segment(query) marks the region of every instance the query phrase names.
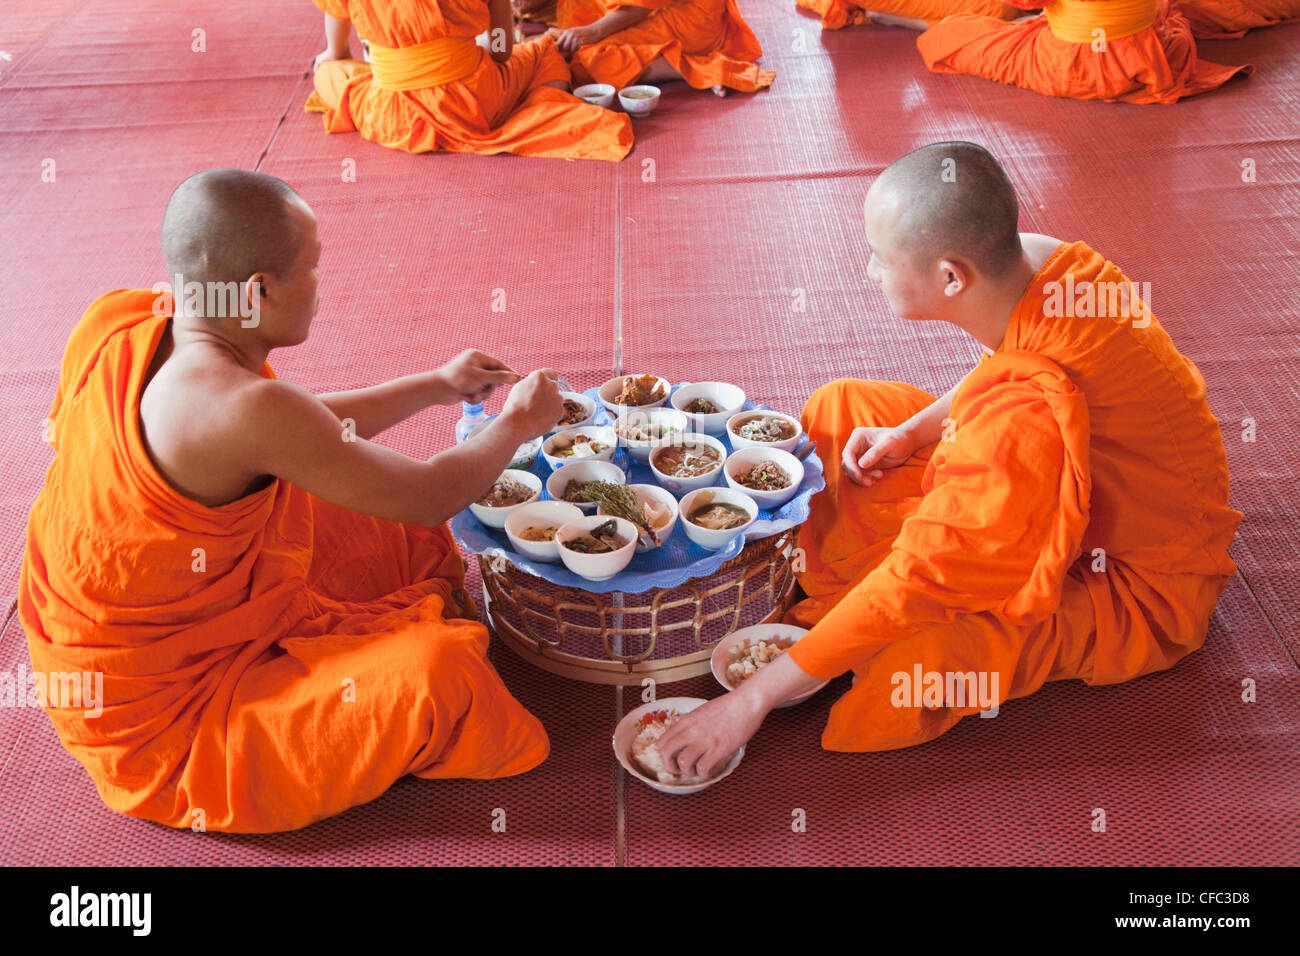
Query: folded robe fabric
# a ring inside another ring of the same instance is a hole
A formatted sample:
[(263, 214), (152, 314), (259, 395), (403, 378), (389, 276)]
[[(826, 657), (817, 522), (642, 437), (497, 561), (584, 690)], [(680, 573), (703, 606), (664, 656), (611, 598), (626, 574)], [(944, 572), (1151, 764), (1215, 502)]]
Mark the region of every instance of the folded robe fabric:
[[(630, 117), (586, 103), (562, 90), (542, 84), (570, 80), (569, 68), (549, 37), (515, 45), (510, 60), (499, 64), (483, 51), (474, 70), (461, 79), (421, 89), (382, 90), (367, 67), (356, 70), (348, 79), (337, 105), (326, 104), (314, 93), (306, 109), (324, 112), (324, 128), (330, 133), (359, 131), (364, 138), (388, 147), (415, 153), (438, 150), (492, 154), (506, 152), (531, 156), (619, 161), (630, 151), (633, 140)], [(360, 37), (384, 48), (401, 50), (446, 37), (473, 38), (490, 28), (490, 18), (485, 0), (390, 0), (313, 0), (318, 7), (338, 19), (351, 19)]]
[(844, 27), (861, 25), (868, 22), (867, 13), (871, 12), (927, 21), (931, 25), (945, 17), (961, 13), (1007, 19), (1023, 15), (1023, 11), (1000, 0), (795, 0), (798, 6), (816, 13), (821, 17), (823, 29), (836, 30)]
[(570, 63), (575, 83), (605, 82), (618, 88), (635, 83), (657, 57), (662, 56), (695, 89), (708, 89), (718, 85), (748, 93), (770, 86), (776, 73), (760, 69), (756, 62), (762, 55), (761, 45), (741, 14), (734, 0), (558, 0), (555, 23), (561, 30), (591, 24), (618, 7), (633, 6), (650, 9), (652, 13), (639, 23), (577, 50)]
[(108, 807), (175, 827), (261, 832), (297, 828), (377, 797), (401, 776), (492, 778), (522, 773), (544, 761), (550, 748), (542, 725), (511, 696), (486, 658), (488, 636), (463, 591), (464, 566), (447, 529), (388, 522), (333, 506), (282, 480), (224, 506), (208, 508), (175, 493), (154, 468), (141, 440), (138, 411), (144, 377), (169, 319), (153, 315), (154, 292), (113, 292), (94, 302), (70, 338), (51, 415), (56, 454), (29, 520), (18, 606), (36, 673), (101, 672), (104, 676), (103, 712), (95, 717), (79, 706), (46, 708), (66, 749), (86, 767)]
[[(1079, 678), (1093, 684), (1115, 683), (1168, 667), (1203, 644), (1212, 610), (1235, 568), (1226, 551), (1242, 515), (1228, 506), (1228, 470), (1219, 427), (1205, 402), (1205, 382), (1151, 314), (1120, 316), (1085, 296), (1128, 282), (1119, 269), (1082, 243), (1060, 245), (1027, 288), (998, 351), (986, 356), (957, 391), (944, 437), (869, 489), (855, 485), (833, 468), (799, 537), (807, 562), (800, 581), (809, 597), (789, 612), (787, 622), (813, 628), (789, 653), (808, 674), (827, 679), (853, 668), (858, 680), (833, 707), (822, 744), (832, 750), (883, 750), (918, 744), (938, 736), (981, 705), (896, 706), (901, 674), (985, 674), (994, 704), (1031, 693), (1047, 680)], [(933, 401), (933, 396), (901, 383), (844, 380), (815, 392), (804, 412), (805, 430), (837, 460), (854, 426), (896, 426)]]
[(1249, 30), (1300, 20), (1300, 0), (1177, 0), (1178, 7), (1187, 20), (1194, 36), (1199, 39), (1220, 39), (1239, 38)]
[[(968, 74), (1054, 96), (1148, 104), (1169, 103), (1217, 88), (1237, 74), (1248, 75), (1254, 68), (1224, 66), (1199, 59), (1189, 23), (1170, 0), (1155, 0), (1155, 16), (1149, 26), (1131, 33), (1125, 33), (1134, 0), (1049, 0), (1042, 15), (1006, 22), (1000, 19), (963, 14), (947, 17), (918, 37), (917, 45), (928, 68), (937, 73)], [(1063, 39), (1053, 31), (1048, 12), (1058, 8), (1075, 36), (1089, 36), (1100, 30), (1096, 40)], [(1038, 0), (1009, 0), (1016, 6), (1028, 9), (1042, 5)]]

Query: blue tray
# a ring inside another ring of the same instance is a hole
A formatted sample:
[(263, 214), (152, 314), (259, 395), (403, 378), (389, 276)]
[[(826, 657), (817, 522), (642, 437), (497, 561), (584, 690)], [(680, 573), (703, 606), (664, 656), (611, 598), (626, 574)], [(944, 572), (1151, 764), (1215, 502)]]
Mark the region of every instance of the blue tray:
[[(795, 497), (777, 509), (762, 509), (751, 528), (718, 551), (710, 551), (693, 543), (686, 535), (680, 517), (670, 536), (656, 549), (634, 556), (626, 569), (607, 581), (594, 582), (575, 574), (562, 564), (538, 562), (514, 551), (504, 531), (486, 527), (467, 509), (453, 517), (450, 530), (466, 553), (501, 555), (521, 570), (557, 585), (599, 593), (638, 593), (654, 588), (674, 588), (692, 579), (708, 576), (741, 552), (746, 542), (781, 533), (804, 522), (809, 517), (811, 497), (825, 487), (823, 465), (815, 450), (802, 461), (806, 473)], [(626, 473), (629, 484), (657, 484), (649, 465), (636, 461), (620, 446), (612, 460)], [(613, 426), (613, 418), (600, 402), (595, 388), (585, 394), (596, 400), (598, 410), (592, 424)], [(540, 453), (530, 471), (546, 481), (553, 472)], [(742, 410), (773, 410), (747, 400)], [(732, 452), (728, 433), (718, 438)], [(809, 438), (802, 434), (796, 452), (807, 444)], [(541, 500), (550, 500), (550, 495), (543, 489)], [(725, 485), (720, 472), (718, 484)]]

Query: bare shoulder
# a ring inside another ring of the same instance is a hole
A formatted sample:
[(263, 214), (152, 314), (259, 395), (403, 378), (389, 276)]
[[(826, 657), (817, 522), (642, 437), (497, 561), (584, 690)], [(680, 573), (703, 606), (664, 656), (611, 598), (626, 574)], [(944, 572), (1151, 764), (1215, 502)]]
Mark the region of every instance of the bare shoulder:
[(1063, 242), (1055, 237), (1034, 233), (1020, 233), (1021, 245), (1034, 269), (1040, 269)]

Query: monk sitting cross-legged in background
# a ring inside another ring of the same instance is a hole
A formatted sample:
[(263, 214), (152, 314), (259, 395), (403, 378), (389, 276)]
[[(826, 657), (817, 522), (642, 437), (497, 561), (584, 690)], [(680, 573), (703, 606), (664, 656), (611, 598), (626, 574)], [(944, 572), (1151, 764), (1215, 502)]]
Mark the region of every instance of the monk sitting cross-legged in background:
[[(803, 426), (825, 455), (839, 459), (799, 535), (807, 570), (798, 578), (808, 597), (789, 612), (785, 622), (811, 628), (801, 641), (744, 683), (681, 719), (659, 742), (669, 771), (691, 773), (714, 768), (753, 735), (772, 706), (852, 669), (857, 680), (833, 707), (822, 738), (825, 749), (874, 752), (925, 743), (952, 728), (962, 717), (1032, 693), (1049, 679), (1111, 684), (1168, 668), (1204, 643), (1211, 614), (1235, 567), (1226, 551), (1242, 515), (1228, 506), (1226, 453), (1197, 368), (1184, 358), (1118, 267), (1084, 244), (1017, 232), (1018, 207), (1012, 186), (993, 156), (972, 143), (940, 143), (914, 151), (888, 167), (866, 194), (865, 223), (871, 258), (868, 272), (900, 317), (951, 322), (984, 346), (984, 357), (960, 384), (940, 398), (899, 382), (840, 380), (819, 389), (804, 408)], [(996, 719), (980, 726), (983, 733), (996, 733)]]
[[(313, 212), (284, 182), (254, 171), (210, 170), (182, 182), (167, 205), (162, 244), (175, 295), (175, 314), (152, 290), (114, 291), (94, 302), (70, 337), (51, 414), (55, 457), (30, 517), (18, 606), (36, 673), (103, 673), (102, 715), (52, 704), (46, 708), (64, 745), (88, 770), (107, 806), (174, 827), (261, 832), (297, 828), (373, 799), (406, 773), (427, 778), (493, 778), (523, 773), (544, 761), (550, 747), (543, 726), (510, 695), (487, 658), (488, 635), (464, 589), (464, 565), (444, 521), (488, 491), (521, 442), (545, 432), (564, 412), (552, 372), (538, 371), (521, 380), (498, 360), (470, 350), (440, 368), (368, 388), (317, 396), (273, 376), (267, 354), (305, 341), (316, 308), (319, 243)], [(499, 385), (517, 381), (500, 416), (475, 437), (424, 462), (367, 440), (429, 405), (481, 399)]]
[(710, 89), (722, 97), (729, 90), (752, 92), (771, 86), (775, 73), (760, 69), (756, 61), (763, 55), (759, 41), (742, 17), (734, 0), (559, 0), (553, 7), (544, 0), (520, 0), (520, 15), (549, 22), (557, 29), (556, 42), (560, 52), (571, 58), (571, 68), (575, 84), (604, 83), (619, 88), (638, 83), (659, 83), (683, 78), (694, 89)]
[[(325, 13), (326, 48), (317, 58), (315, 89), (305, 108), (324, 113), (325, 130), (332, 133), (359, 131), (363, 137), (385, 146), (414, 153), (438, 150), (492, 154), (506, 152), (531, 156), (619, 161), (630, 151), (633, 139), (629, 117), (586, 103), (569, 93), (570, 70), (549, 36), (515, 45), (511, 0), (313, 0)], [(369, 46), (370, 64), (351, 59), (350, 25)], [(474, 40), (488, 30), (488, 50)]]
[(1001, 0), (796, 0), (798, 6), (820, 15), (823, 29), (834, 30), (871, 22), (923, 30), (947, 16), (963, 13), (1009, 20), (1025, 15), (1025, 11)]
[(1016, 6), (1028, 9), (1043, 6), (1043, 14), (1007, 22), (999, 18), (965, 13), (946, 17), (917, 38), (917, 46), (928, 68), (935, 72), (972, 75), (1054, 96), (1148, 104), (1167, 103), (1215, 89), (1239, 73), (1247, 76), (1254, 68), (1223, 66), (1200, 59), (1189, 24), (1172, 0), (1008, 0)]

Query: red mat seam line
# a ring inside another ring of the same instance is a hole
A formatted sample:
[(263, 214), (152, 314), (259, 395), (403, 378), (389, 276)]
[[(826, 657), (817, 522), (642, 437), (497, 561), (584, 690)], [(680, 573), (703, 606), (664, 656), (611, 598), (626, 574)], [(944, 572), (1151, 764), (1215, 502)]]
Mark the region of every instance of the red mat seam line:
[(265, 147), (262, 151), (253, 169), (259, 170), (272, 149), (280, 131), (283, 127), (290, 112), (298, 99), (299, 93), (308, 74), (304, 73), (299, 79), (292, 92), (284, 110), (278, 120)]
[(1239, 568), (1237, 574), (1241, 580), (1242, 584), (1264, 621), (1268, 626), (1273, 637), (1296, 667), (1300, 670), (1300, 657), (1296, 655), (1300, 651), (1300, 647), (1293, 649), (1283, 637), (1283, 632), (1277, 625), (1269, 611), (1258, 599), (1245, 572)]
[[(615, 820), (615, 829), (614, 833), (615, 867), (626, 867), (626, 809), (624, 795), (624, 786), (625, 774), (616, 757), (611, 753), (610, 758), (614, 774)], [(615, 685), (613, 692), (615, 723), (622, 719), (622, 698), (623, 688)]]
[(622, 235), (623, 219), (621, 197), (621, 186), (622, 178), (616, 174), (614, 178), (614, 212), (615, 216), (614, 241), (614, 249), (613, 332), (612, 377), (617, 377), (623, 374), (623, 323), (622, 300), (622, 273), (623, 269), (622, 248)]
[[(90, 4), (92, 0), (85, 0), (74, 9), (69, 11), (48, 26), (12, 63), (0, 84), (0, 89), (8, 89), (11, 85), (11, 79), (21, 73), (21, 66), (41, 47), (52, 32), (59, 27), (62, 23), (81, 11), (86, 6)], [(26, 89), (20, 85), (17, 89)]]

